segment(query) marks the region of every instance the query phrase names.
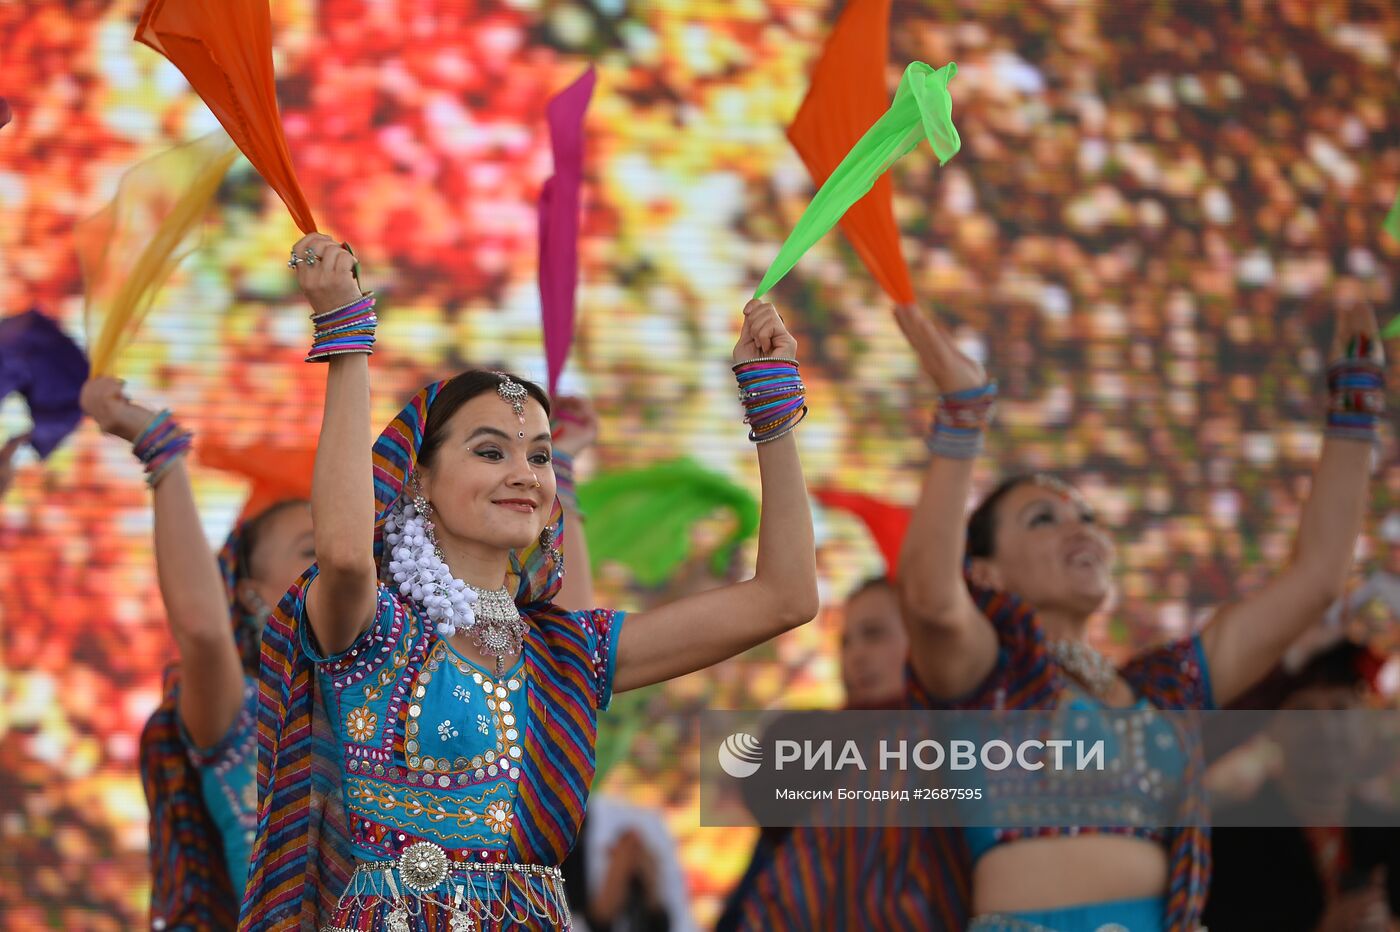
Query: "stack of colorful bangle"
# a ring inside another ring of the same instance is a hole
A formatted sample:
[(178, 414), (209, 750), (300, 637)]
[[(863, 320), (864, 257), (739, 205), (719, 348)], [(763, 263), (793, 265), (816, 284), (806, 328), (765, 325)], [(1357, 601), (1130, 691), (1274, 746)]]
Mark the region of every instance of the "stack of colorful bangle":
[(973, 459), (982, 452), (984, 428), (991, 422), (998, 392), (997, 382), (991, 381), (982, 386), (941, 395), (931, 432), (926, 442), (929, 451), (936, 455), (954, 459)]
[(744, 422), (750, 426), (749, 441), (762, 444), (778, 439), (793, 430), (806, 416), (805, 389), (799, 373), (799, 365), (795, 359), (778, 357), (752, 359), (732, 366), (739, 386), (739, 397), (746, 410)]
[(192, 444), (192, 433), (181, 428), (173, 418), (169, 409), (165, 409), (158, 413), (133, 442), (133, 452), (145, 467), (147, 484), (153, 489), (178, 458), (189, 450)]
[(1368, 442), (1375, 440), (1379, 417), (1385, 412), (1385, 393), (1384, 370), (1381, 364), (1370, 356), (1370, 339), (1362, 334), (1348, 346), (1346, 355), (1329, 366), (1327, 376), (1329, 403), (1326, 426), (1326, 436), (1335, 438)]
[(341, 307), (319, 314), (312, 315), (315, 332), (312, 347), (305, 360), (309, 362), (324, 361), (335, 355), (358, 353), (371, 354), (375, 338), (377, 317), (374, 311), (375, 299), (371, 293)]
[(578, 516), (579, 512), (573, 455), (555, 449), (552, 454), (552, 462), (556, 479), (556, 494), (565, 512), (573, 516)]

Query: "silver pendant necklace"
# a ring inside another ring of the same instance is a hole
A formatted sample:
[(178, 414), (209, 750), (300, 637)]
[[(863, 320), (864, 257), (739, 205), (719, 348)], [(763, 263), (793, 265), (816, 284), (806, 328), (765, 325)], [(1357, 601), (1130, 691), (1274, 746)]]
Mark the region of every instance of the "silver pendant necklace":
[(473, 606), (477, 621), (470, 630), (473, 642), (482, 652), (495, 656), (497, 678), (504, 674), (504, 656), (518, 654), (522, 649), (526, 627), (512, 596), (504, 586), (494, 590), (485, 590), (466, 584), (478, 597)]
[(1111, 662), (1102, 654), (1081, 640), (1047, 640), (1047, 649), (1053, 659), (1064, 671), (1080, 681), (1093, 695), (1102, 700), (1106, 699), (1117, 677), (1117, 671)]

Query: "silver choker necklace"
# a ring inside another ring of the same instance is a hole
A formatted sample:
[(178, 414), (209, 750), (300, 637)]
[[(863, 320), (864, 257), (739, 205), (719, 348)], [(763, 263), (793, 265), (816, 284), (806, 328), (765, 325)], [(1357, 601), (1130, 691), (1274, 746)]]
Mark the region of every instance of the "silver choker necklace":
[(401, 594), (417, 603), (438, 635), (446, 639), (463, 632), (471, 632), (473, 642), (483, 653), (495, 655), (497, 677), (504, 673), (504, 657), (521, 652), (526, 627), (510, 592), (503, 586), (494, 590), (481, 589), (453, 576), (436, 538), (436, 532), (430, 517), (431, 507), (413, 481), (412, 498), (390, 512), (384, 523), (385, 542), (390, 546), (388, 572)]
[(478, 596), (473, 606), (477, 621), (470, 630), (474, 644), (485, 653), (494, 655), (496, 659), (496, 673), (499, 678), (504, 672), (504, 656), (518, 654), (522, 649), (526, 626), (511, 594), (505, 586), (490, 591), (466, 584)]
[(1063, 670), (1081, 682), (1092, 694), (1101, 699), (1106, 699), (1117, 678), (1116, 668), (1105, 656), (1082, 641), (1076, 640), (1047, 640), (1046, 645), (1051, 656)]

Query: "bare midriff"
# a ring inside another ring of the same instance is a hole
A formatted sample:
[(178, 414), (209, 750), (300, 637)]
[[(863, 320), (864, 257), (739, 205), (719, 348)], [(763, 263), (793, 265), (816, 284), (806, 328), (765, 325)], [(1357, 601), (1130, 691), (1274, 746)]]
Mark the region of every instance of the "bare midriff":
[(973, 876), (973, 900), (975, 913), (1041, 910), (1088, 903), (1162, 896), (1165, 892), (1170, 871), (1166, 851), (1158, 842), (1132, 837), (1108, 835), (1024, 839), (999, 845), (986, 853), (975, 865)]

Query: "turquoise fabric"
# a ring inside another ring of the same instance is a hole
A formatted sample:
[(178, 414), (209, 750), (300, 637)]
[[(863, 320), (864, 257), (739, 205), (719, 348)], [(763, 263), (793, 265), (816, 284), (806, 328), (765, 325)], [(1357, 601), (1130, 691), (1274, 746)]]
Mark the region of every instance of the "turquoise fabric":
[[(1123, 831), (1148, 840), (1160, 841), (1163, 833), (1152, 823), (1151, 814), (1166, 814), (1162, 798), (1152, 795), (1163, 788), (1179, 786), (1185, 772), (1186, 758), (1178, 736), (1170, 724), (1142, 697), (1133, 707), (1134, 716), (1127, 715), (1128, 710), (1119, 710), (1112, 716), (1101, 715), (1109, 707), (1076, 688), (1070, 688), (1058, 714), (1065, 727), (1056, 737), (1084, 743), (1103, 741), (1106, 761), (1123, 760), (1128, 766), (1120, 771), (1074, 774), (1073, 797), (1083, 800), (1100, 799), (1108, 809), (1124, 808)], [(963, 829), (974, 863), (1004, 839), (1005, 828), (969, 827)], [(1124, 724), (1133, 740), (1125, 747), (1123, 737), (1112, 725)], [(1062, 834), (1064, 830), (1046, 829), (1047, 834)]]
[[(311, 643), (307, 652), (318, 660), (319, 690), (327, 705), (327, 715), (343, 753), (341, 758), (344, 801), (355, 857), (367, 861), (391, 859), (407, 838), (428, 839), (448, 849), (470, 851), (483, 860), (506, 849), (513, 820), (521, 760), (528, 691), (523, 656), (499, 678), (461, 655), (449, 642), (413, 623), (386, 587), (380, 586), (378, 617), (349, 650), (324, 658)], [(416, 677), (404, 675), (416, 662), (420, 665)]]
[(1078, 905), (1045, 910), (1023, 911), (974, 918), (968, 928), (968, 932), (1026, 932), (1031, 929), (1055, 932), (1166, 932), (1166, 898), (1145, 898)]
[(210, 748), (198, 748), (181, 727), (191, 760), (198, 771), (203, 798), (209, 814), (218, 830), (229, 875), (235, 894), (240, 896), (246, 883), (256, 825), (256, 731), (257, 689), (256, 680), (248, 676), (245, 681), (243, 706), (233, 726), (220, 742)]

